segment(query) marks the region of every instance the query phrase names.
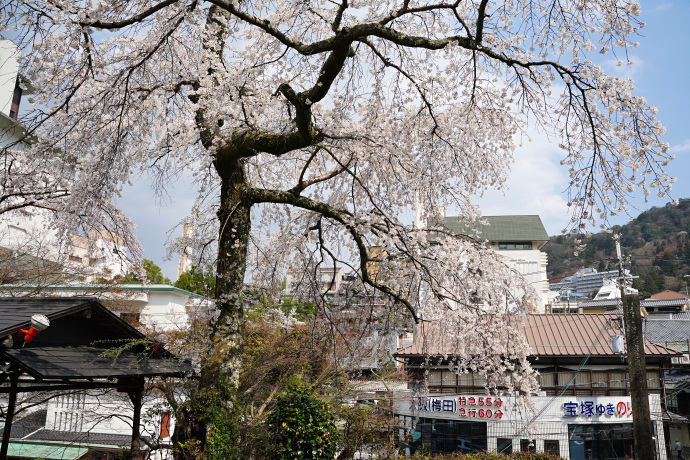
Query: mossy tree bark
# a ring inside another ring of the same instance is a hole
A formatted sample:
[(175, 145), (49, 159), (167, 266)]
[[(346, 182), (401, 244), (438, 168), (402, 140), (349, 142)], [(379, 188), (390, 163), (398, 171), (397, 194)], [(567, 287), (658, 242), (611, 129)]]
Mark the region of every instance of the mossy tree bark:
[(653, 459), (655, 455), (655, 437), (650, 412), (645, 354), (644, 337), (642, 331), (642, 323), (639, 298), (637, 295), (623, 295), (622, 300), (626, 342), (628, 358), (631, 400), (633, 415), (635, 458)]

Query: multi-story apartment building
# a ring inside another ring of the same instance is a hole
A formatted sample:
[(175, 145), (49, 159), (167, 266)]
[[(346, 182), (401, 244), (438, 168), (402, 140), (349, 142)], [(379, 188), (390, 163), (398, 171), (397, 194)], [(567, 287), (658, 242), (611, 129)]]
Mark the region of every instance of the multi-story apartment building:
[(287, 272), (284, 292), (282, 296), (289, 297), (313, 298), (321, 296), (328, 302), (334, 301), (341, 288), (346, 277), (343, 267), (317, 267), (315, 278), (301, 270), (291, 269)]
[[(549, 284), (549, 290), (559, 292), (561, 298), (568, 298), (572, 300), (587, 298), (591, 297), (594, 292), (599, 290), (608, 282), (615, 281), (619, 278), (619, 274), (618, 270), (599, 272), (594, 268), (591, 267), (587, 268), (582, 268), (572, 275), (565, 277), (559, 282)], [(626, 278), (631, 276), (626, 270)]]
[(487, 246), (506, 258), (511, 266), (535, 289), (537, 297), (537, 311), (543, 312), (549, 295), (548, 283), (546, 271), (547, 261), (547, 254), (541, 250), (548, 241), (549, 237), (538, 215), (488, 216), (483, 216), (482, 221), (469, 224), (458, 217), (448, 217), (442, 214), (440, 217), (433, 217), (417, 223), (429, 227), (440, 226), (455, 233), (474, 235), (478, 238), (486, 241)]

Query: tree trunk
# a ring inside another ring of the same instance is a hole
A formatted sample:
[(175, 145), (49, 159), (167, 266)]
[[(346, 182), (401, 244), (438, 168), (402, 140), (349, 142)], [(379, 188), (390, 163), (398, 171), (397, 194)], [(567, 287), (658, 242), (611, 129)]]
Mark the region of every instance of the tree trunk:
[[(195, 457), (218, 459), (237, 457), (236, 452), (238, 438), (237, 395), (243, 350), (243, 338), (245, 321), (244, 302), (244, 277), (246, 269), (248, 243), (251, 226), (250, 217), (251, 203), (242, 200), (242, 189), (245, 184), (244, 159), (216, 161), (216, 168), (221, 178), (221, 199), (218, 213), (219, 225), (216, 295), (216, 314), (209, 320), (212, 348), (202, 367), (198, 391), (189, 404), (189, 414), (179, 432), (180, 441), (191, 440), (194, 434), (199, 435), (205, 431), (194, 428), (206, 426), (204, 439), (198, 439), (201, 443)], [(189, 458), (189, 453), (178, 452), (176, 458)]]
[(646, 370), (644, 339), (642, 333), (642, 324), (639, 298), (635, 295), (624, 295), (622, 299), (629, 370), (631, 401), (633, 416), (635, 459), (655, 459), (654, 434), (650, 412)]

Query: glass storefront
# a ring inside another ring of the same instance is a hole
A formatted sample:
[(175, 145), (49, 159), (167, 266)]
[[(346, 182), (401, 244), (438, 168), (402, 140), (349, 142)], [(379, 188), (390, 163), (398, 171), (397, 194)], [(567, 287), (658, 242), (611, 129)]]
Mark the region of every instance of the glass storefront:
[(618, 424), (592, 424), (568, 425), (570, 459), (575, 460), (583, 460), (587, 459), (600, 460), (615, 460), (629, 458), (633, 458), (634, 445), (633, 428), (633, 423), (622, 423)]
[(479, 422), (433, 419), (429, 418), (420, 418), (414, 429), (413, 453), (418, 451), (433, 454), (457, 452), (465, 453), (487, 451), (487, 423)]

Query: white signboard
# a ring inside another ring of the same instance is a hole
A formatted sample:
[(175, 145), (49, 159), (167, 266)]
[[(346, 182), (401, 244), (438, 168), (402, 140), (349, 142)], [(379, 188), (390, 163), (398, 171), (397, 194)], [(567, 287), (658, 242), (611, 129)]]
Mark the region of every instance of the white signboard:
[(631, 397), (576, 397), (572, 396), (554, 397), (532, 397), (530, 406), (523, 400), (509, 396), (447, 395), (438, 395), (418, 396), (396, 404), (396, 413), (420, 417), (495, 422), (503, 420), (527, 420), (538, 413), (541, 421), (555, 421), (575, 423), (590, 422), (594, 423), (607, 422), (630, 422), (632, 418)]

